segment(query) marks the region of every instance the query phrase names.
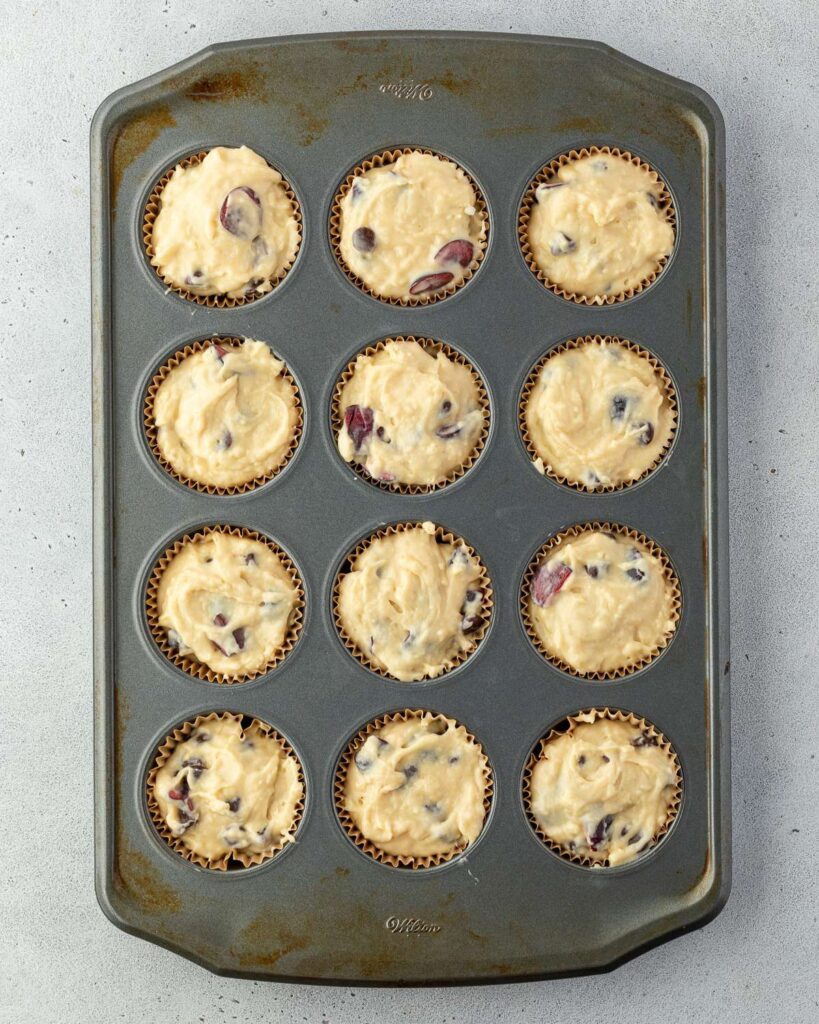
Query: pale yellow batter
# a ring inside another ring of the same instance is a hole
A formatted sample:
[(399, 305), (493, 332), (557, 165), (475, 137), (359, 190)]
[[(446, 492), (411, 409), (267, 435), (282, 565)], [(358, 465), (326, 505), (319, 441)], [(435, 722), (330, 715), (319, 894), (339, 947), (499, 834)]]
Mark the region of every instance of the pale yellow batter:
[(677, 786), (675, 764), (670, 752), (657, 744), (656, 736), (629, 723), (590, 716), (588, 720), (549, 741), (533, 769), (531, 781), (531, 810), (541, 829), (553, 842), (577, 856), (613, 866), (631, 861), (649, 845), (667, 820)]
[(413, 152), (401, 156), (391, 165), (372, 168), (359, 175), (341, 202), (341, 254), (347, 266), (377, 295), (387, 298), (401, 298), (434, 293), (462, 280), (485, 235), (485, 224), (477, 209), (477, 196), (465, 172), (454, 163), (429, 154)]
[(656, 270), (661, 259), (671, 253), (674, 241), (674, 231), (659, 203), (662, 187), (653, 174), (621, 157), (598, 154), (579, 158), (561, 167), (553, 178), (538, 187), (528, 226), (528, 240), (536, 263), (552, 283), (570, 292), (589, 297), (617, 295), (640, 284)]
[(250, 855), (275, 849), (292, 839), (291, 831), (303, 792), (297, 760), (254, 722), (245, 731), (236, 719), (225, 717), (202, 723), (190, 738), (179, 744), (154, 778), (153, 795), (172, 834), (193, 852), (210, 860), (218, 860), (232, 851), (242, 851)]
[(239, 677), (263, 669), (279, 652), (286, 637), (297, 601), (297, 589), (277, 554), (262, 542), (228, 534), (212, 533), (201, 539), (186, 543), (172, 559), (161, 575), (157, 595), (160, 626), (166, 630), (169, 644), (182, 655), (192, 656), (216, 672), (231, 677)]
[(161, 194), (161, 206), (152, 229), (153, 256), (151, 262), (166, 280), (197, 295), (226, 295), (233, 298), (271, 291), (271, 279), (276, 279), (295, 256), (301, 234), (293, 206), (283, 186), (281, 175), (249, 147), (232, 148), (218, 147), (211, 150), (200, 164), (188, 167), (177, 166)]
[(342, 390), (339, 406), (345, 422), (338, 436), (339, 451), (345, 460), (356, 463), (376, 479), (401, 483), (430, 485), (441, 481), (465, 462), (472, 452), (484, 425), (486, 415), (479, 401), (478, 387), (469, 369), (462, 364), (452, 361), (444, 354), (432, 355), (414, 341), (391, 341), (373, 355), (359, 356), (354, 365), (354, 373)]
[(344, 784), (344, 806), (362, 835), (382, 851), (396, 856), (421, 857), (451, 853), (475, 841), (481, 832), (485, 815), (484, 801), (485, 789), (484, 763), (479, 746), (461, 725), (426, 714), (422, 717), (389, 722), (369, 736), (351, 763)]
[(536, 634), (546, 649), (579, 672), (605, 672), (633, 666), (663, 646), (675, 626), (672, 592), (657, 557), (630, 539), (594, 530), (575, 537), (569, 537), (549, 553), (547, 561), (539, 566), (532, 581), (529, 603), (529, 615)]
[(230, 347), (217, 342), (185, 359), (168, 373), (157, 390), (153, 404), (153, 416), (157, 429), (157, 442), (162, 455), (180, 476), (208, 485), (223, 487), (243, 484), (273, 471), (281, 464), (289, 451), (299, 418), (295, 388), (284, 375), (285, 367), (263, 342), (247, 339), (240, 345)]
[(345, 631), (369, 660), (399, 681), (413, 681), (440, 675), (458, 655), (475, 646), (474, 632), (483, 624), (483, 595), (480, 589), (481, 568), (462, 543), (438, 543), (432, 522), (376, 538), (356, 559), (353, 568), (339, 579), (338, 612)]
[(636, 480), (656, 461), (672, 436), (675, 418), (661, 378), (647, 360), (616, 343), (598, 340), (555, 354), (543, 364), (525, 407), (524, 416), (529, 437), (537, 451), (541, 470), (544, 463), (560, 476), (591, 489), (604, 485), (616, 485)]

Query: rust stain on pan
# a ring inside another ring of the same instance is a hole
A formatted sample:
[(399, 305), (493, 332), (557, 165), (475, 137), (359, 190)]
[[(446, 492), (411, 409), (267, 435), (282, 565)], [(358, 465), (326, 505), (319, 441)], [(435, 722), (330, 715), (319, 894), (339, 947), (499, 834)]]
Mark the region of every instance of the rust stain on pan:
[(183, 90), (183, 96), (195, 102), (219, 102), (227, 100), (254, 99), (263, 99), (267, 95), (265, 76), (252, 65), (241, 68), (219, 72), (199, 78)]
[(120, 126), (114, 138), (111, 161), (111, 193), (113, 212), (116, 213), (117, 197), (124, 173), (131, 165), (159, 136), (164, 129), (174, 127), (176, 123), (168, 104), (159, 103), (141, 111), (130, 120)]
[(437, 84), (451, 93), (459, 96), (467, 94), (475, 87), (476, 83), (474, 79), (466, 77), (457, 77), (450, 69), (438, 77), (430, 80), (432, 83)]
[(556, 132), (564, 132), (573, 131), (594, 134), (604, 133), (610, 130), (611, 125), (601, 118), (589, 116), (575, 116), (566, 119), (555, 125), (553, 130)]
[(297, 934), (281, 923), (277, 915), (277, 907), (268, 907), (242, 930), (240, 947), (231, 949), (231, 953), (242, 967), (265, 966), (271, 967), (276, 965), (281, 958), (296, 951), (306, 949), (310, 942), (308, 936)]
[(115, 866), (115, 885), (128, 895), (132, 903), (148, 914), (177, 913), (182, 909), (180, 897), (174, 889), (163, 882), (147, 857), (137, 851), (131, 846), (120, 831)]
[(542, 126), (527, 124), (518, 124), (514, 125), (501, 126), (491, 129), (487, 129), (484, 133), (485, 137), (491, 139), (497, 139), (508, 138), (533, 133), (541, 130)]
[(347, 40), (341, 39), (333, 41), (333, 45), (338, 49), (345, 53), (360, 54), (364, 55), (385, 52), (389, 46), (389, 40), (385, 39), (370, 42), (361, 40)]
[(331, 123), (330, 119), (321, 115), (306, 104), (299, 103), (294, 105), (294, 111), (299, 119), (300, 127), (300, 142), (303, 147), (308, 147), (320, 138)]
[(707, 379), (705, 376), (701, 376), (698, 381), (697, 389), (700, 408), (704, 410), (706, 401), (707, 389)]

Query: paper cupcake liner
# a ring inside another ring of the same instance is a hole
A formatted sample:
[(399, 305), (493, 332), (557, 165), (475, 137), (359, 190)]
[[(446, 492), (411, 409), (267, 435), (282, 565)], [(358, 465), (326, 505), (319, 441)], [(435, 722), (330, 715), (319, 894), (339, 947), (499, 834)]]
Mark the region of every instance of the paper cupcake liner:
[[(474, 178), (456, 161), (424, 147), (404, 147), (384, 150), (369, 157), (358, 164), (348, 173), (333, 200), (330, 213), (329, 228), (330, 244), (337, 262), (348, 279), (362, 291), (381, 302), (404, 307), (425, 306), (449, 297), (466, 284), (478, 269), (484, 257), (488, 242), (489, 220), (485, 197)], [(461, 280), (452, 282), (447, 286), (435, 292), (405, 297), (389, 297), (378, 294), (347, 266), (341, 252), (341, 202), (353, 185), (355, 178), (373, 168), (390, 165), (400, 157), (412, 153), (420, 153), (434, 156), (448, 163), (453, 163), (465, 174), (475, 193), (475, 208), (483, 223), (482, 235), (475, 245), (475, 253)]]
[(672, 253), (662, 257), (651, 274), (637, 285), (616, 294), (587, 296), (566, 289), (550, 280), (537, 263), (528, 241), (528, 230), (531, 213), (536, 202), (535, 195), (537, 187), (553, 178), (561, 167), (587, 156), (606, 155), (627, 160), (631, 164), (648, 172), (661, 187), (659, 202), (661, 209), (674, 230), (676, 243), (676, 227), (677, 219), (672, 197), (665, 182), (652, 166), (626, 150), (607, 146), (590, 146), (564, 153), (545, 164), (530, 181), (521, 203), (518, 218), (518, 238), (521, 251), (529, 269), (542, 284), (557, 296), (579, 304), (588, 305), (608, 305), (625, 301), (640, 293), (655, 281), (667, 264)]
[(536, 818), (531, 807), (532, 799), (531, 784), (534, 767), (543, 755), (544, 749), (550, 741), (567, 732), (571, 732), (577, 725), (603, 719), (625, 722), (645, 731), (656, 740), (659, 747), (669, 753), (675, 767), (676, 783), (675, 792), (671, 798), (666, 819), (643, 850), (629, 864), (640, 860), (655, 848), (671, 827), (678, 814), (682, 796), (682, 772), (677, 754), (670, 742), (652, 723), (630, 712), (605, 707), (585, 709), (563, 719), (536, 743), (525, 764), (522, 783), (522, 792), (526, 816), (533, 830), (542, 843), (551, 851), (568, 862), (589, 868), (609, 867), (608, 860), (597, 860), (581, 855), (558, 844), (545, 833)]
[[(543, 463), (544, 474), (559, 484), (583, 493), (609, 493), (629, 488), (648, 477), (663, 461), (671, 448), (676, 434), (678, 418), (678, 401), (676, 389), (664, 365), (647, 350), (633, 342), (618, 336), (585, 335), (568, 340), (545, 353), (532, 368), (522, 388), (518, 409), (519, 428), (523, 442), (533, 461), (540, 458)], [(593, 343), (613, 343), (646, 360), (651, 366), (661, 383), (671, 410), (672, 428), (668, 440), (652, 464), (636, 479), (615, 484), (601, 484), (590, 486), (570, 479), (556, 472), (543, 458), (534, 443), (529, 433), (525, 418), (526, 408), (543, 366), (554, 356)]]
[(168, 475), (190, 489), (211, 495), (224, 496), (233, 496), (246, 493), (264, 485), (282, 472), (292, 458), (300, 442), (303, 429), (303, 409), (300, 393), (294, 379), (286, 366), (280, 375), (292, 388), (296, 401), (297, 419), (289, 447), (282, 458), (276, 466), (244, 483), (226, 486), (213, 485), (194, 480), (178, 472), (162, 453), (158, 441), (158, 432), (154, 417), (154, 403), (158, 389), (170, 372), (181, 364), (190, 356), (203, 351), (217, 343), (226, 348), (238, 347), (245, 340), (237, 336), (214, 335), (208, 338), (196, 341), (177, 351), (164, 362), (152, 377), (146, 392), (143, 405), (143, 424), (146, 438), (153, 456)]
[[(142, 224), (142, 240), (150, 269), (168, 290), (186, 300), (211, 308), (228, 309), (244, 306), (271, 293), (254, 291), (239, 297), (230, 297), (224, 294), (210, 295), (199, 295), (165, 277), (159, 268), (150, 263), (155, 253), (152, 237), (154, 224), (161, 207), (161, 194), (177, 167), (187, 168), (200, 164), (208, 154), (209, 150), (204, 150), (183, 158), (167, 169), (153, 187), (145, 206)], [(291, 268), (298, 254), (302, 240), (302, 217), (301, 208), (295, 193), (287, 180), (283, 176), (280, 184), (291, 204), (297, 226), (298, 240), (295, 252), (276, 275), (269, 278), (273, 291)]]
[(345, 422), (340, 404), (343, 390), (354, 374), (356, 361), (363, 356), (371, 356), (384, 349), (391, 342), (415, 342), (433, 356), (442, 353), (450, 360), (468, 368), (478, 391), (478, 400), (484, 414), (482, 429), (470, 454), (463, 463), (440, 480), (430, 484), (406, 484), (395, 481), (383, 481), (370, 476), (363, 467), (354, 462), (345, 462), (361, 479), (384, 490), (407, 495), (429, 494), (444, 488), (463, 476), (475, 463), (483, 450), (489, 430), (490, 412), (488, 395), (481, 376), (467, 358), (458, 351), (445, 343), (429, 338), (409, 335), (385, 338), (363, 349), (350, 361), (342, 372), (334, 388), (331, 403), (331, 423), (336, 443)]
[[(345, 557), (335, 577), (332, 594), (332, 612), (335, 625), (341, 639), (348, 651), (361, 665), (385, 679), (400, 682), (363, 652), (345, 630), (339, 609), (340, 582), (342, 578), (355, 569), (355, 564), (360, 556), (375, 540), (420, 527), (420, 521), (406, 521), (378, 529), (359, 542)], [(478, 565), (481, 575), (473, 586), (483, 594), (482, 623), (477, 629), (469, 634), (471, 645), (444, 664), (441, 671), (435, 676), (425, 675), (419, 680), (406, 681), (408, 685), (431, 680), (438, 680), (459, 666), (473, 655), (482, 642), (491, 621), (494, 604), (494, 597), (490, 579), (483, 561), (473, 547), (460, 537), (436, 525), (434, 534), (439, 543), (462, 544)]]
[[(306, 785), (303, 768), (297, 755), (287, 740), (270, 725), (252, 716), (237, 714), (230, 712), (211, 712), (180, 724), (161, 742), (146, 779), (146, 793), (149, 815), (158, 834), (174, 851), (185, 859), (201, 867), (219, 871), (256, 866), (269, 860), (293, 841), (304, 814)], [(231, 850), (220, 858), (215, 859), (207, 858), (187, 847), (180, 837), (174, 836), (165, 819), (153, 792), (157, 774), (171, 756), (175, 748), (190, 737), (199, 727), (208, 722), (226, 719), (237, 721), (246, 731), (255, 726), (261, 732), (277, 741), (286, 755), (292, 757), (298, 766), (298, 777), (302, 787), (302, 796), (296, 805), (294, 819), (288, 831), (278, 843), (266, 850), (249, 854), (241, 850)]]
[[(214, 525), (180, 537), (162, 554), (151, 571), (146, 590), (145, 608), (149, 630), (159, 650), (173, 664), (191, 676), (204, 681), (232, 685), (250, 681), (268, 673), (283, 661), (296, 645), (302, 629), (305, 602), (303, 584), (295, 565), (283, 549), (267, 536), (253, 530), (225, 525)], [(158, 589), (163, 573), (173, 559), (186, 544), (201, 540), (215, 533), (229, 535), (263, 543), (277, 555), (296, 589), (296, 602), (287, 632), (280, 648), (268, 662), (254, 670), (235, 676), (217, 672), (191, 655), (182, 655), (169, 644), (165, 628), (159, 625)]]
[(467, 738), (475, 743), (480, 751), (484, 781), (484, 829), (490, 811), (494, 788), (493, 773), (482, 745), (472, 733), (458, 721), (443, 714), (419, 709), (406, 709), (383, 715), (367, 723), (350, 741), (341, 756), (335, 771), (333, 789), (336, 812), (343, 829), (356, 847), (378, 862), (397, 868), (418, 870), (438, 866), (460, 856), (470, 845), (458, 846), (449, 851), (419, 857), (392, 854), (384, 851), (363, 835), (344, 805), (346, 777), (357, 753), (370, 735), (392, 722), (428, 718), (444, 722), (451, 722), (464, 729)]
[[(547, 662), (560, 671), (577, 678), (592, 681), (607, 681), (624, 678), (638, 672), (653, 662), (669, 644), (675, 633), (681, 614), (682, 597), (678, 578), (669, 558), (658, 544), (640, 532), (620, 524), (605, 522), (592, 522), (574, 525), (550, 537), (538, 550), (530, 561), (525, 572), (521, 589), (520, 604), (521, 615), (527, 632), (536, 649)], [(548, 650), (538, 636), (529, 611), (532, 581), (539, 566), (547, 559), (550, 552), (566, 539), (592, 532), (610, 533), (629, 540), (641, 546), (656, 558), (661, 565), (666, 583), (671, 592), (673, 626), (649, 655), (624, 667), (602, 671), (581, 672)]]

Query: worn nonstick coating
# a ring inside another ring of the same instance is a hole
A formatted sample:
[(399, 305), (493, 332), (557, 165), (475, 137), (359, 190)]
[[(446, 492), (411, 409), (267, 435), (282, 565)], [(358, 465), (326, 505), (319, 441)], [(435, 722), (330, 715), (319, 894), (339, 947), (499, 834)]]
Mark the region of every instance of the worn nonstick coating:
[[(260, 40), (216, 46), (105, 100), (92, 127), (95, 525), (96, 872), (99, 902), (116, 925), (184, 954), (219, 973), (279, 979), (411, 984), (523, 979), (601, 969), (719, 912), (730, 886), (724, 247), (724, 151), (721, 113), (704, 93), (595, 43), (534, 37), (444, 33), (378, 33)], [(306, 407), (301, 450), (281, 478), (249, 496), (218, 499), (176, 486), (153, 460), (141, 435), (141, 403), (148, 378), (172, 350), (213, 333), (249, 335), (269, 342), (298, 379)], [(209, 310), (165, 293), (145, 261), (139, 231), (144, 200), (157, 177), (180, 156), (212, 145), (245, 143), (270, 159), (294, 185), (304, 212), (304, 240), (295, 267), (272, 295), (237, 310)], [(398, 684), (368, 673), (342, 648), (329, 615), (333, 572), (354, 542), (380, 524), (428, 518), (465, 537), (486, 561), (495, 591), (495, 618), (481, 649), (460, 670), (429, 684)], [(309, 799), (298, 843), (259, 869), (220, 875), (192, 867), (159, 841), (146, 815), (143, 780), (156, 745), (174, 724), (197, 713), (226, 708), (260, 717), (287, 735), (304, 763)], [(165, 545), (185, 529), (223, 521), (268, 532), (291, 553), (305, 580), (308, 612), (300, 645), (271, 676), (228, 688), (191, 679), (162, 658), (146, 631), (143, 604), (146, 573)], [(332, 801), (332, 773), (343, 746), (361, 724), (387, 710), (423, 706), (459, 719), (482, 740), (495, 772), (496, 793), (485, 833), (467, 856), (434, 870), (416, 872), (380, 866), (355, 849), (339, 827)], [(680, 754), (685, 784), (680, 818), (654, 853), (623, 869), (592, 871), (565, 863), (542, 846), (526, 821), (520, 791), (521, 770), (532, 745), (558, 718), (589, 705), (609, 705), (643, 714), (668, 736)], [(530, 556), (551, 532), (588, 519), (626, 523), (663, 545), (682, 579), (683, 617), (671, 646), (650, 668), (622, 681), (595, 684), (566, 677), (543, 662), (525, 635), (518, 609), (519, 584)], [(370, 152), (406, 144), (433, 148), (463, 163), (483, 188), (491, 215), (490, 249), (476, 277), (453, 297), (425, 308), (401, 309), (367, 298), (345, 279), (328, 248), (327, 221), (332, 195), (347, 170)], [(483, 373), (492, 401), (492, 433), (477, 466), (455, 485), (431, 496), (401, 497), (365, 484), (336, 455), (327, 413), (337, 373), (360, 348), (384, 336), (412, 333), (437, 338), (462, 350)], [(681, 404), (679, 436), (665, 465), (641, 485), (610, 495), (582, 495), (537, 475), (519, 439), (516, 404), (525, 375), (544, 351), (567, 337), (618, 333), (660, 356), (675, 381)], [(589, 309), (551, 295), (526, 268), (516, 240), (517, 207), (532, 173), (560, 151), (593, 143), (624, 147), (655, 165), (671, 187), (680, 220), (673, 262), (649, 290), (623, 305)]]

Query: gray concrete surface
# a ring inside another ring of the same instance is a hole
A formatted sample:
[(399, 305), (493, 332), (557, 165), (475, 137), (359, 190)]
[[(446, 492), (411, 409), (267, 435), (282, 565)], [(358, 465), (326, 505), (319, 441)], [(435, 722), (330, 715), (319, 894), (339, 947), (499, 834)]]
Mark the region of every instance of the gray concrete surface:
[[(0, 581), (2, 714), (0, 718), (0, 937), (0, 1022), (212, 1022), (237, 1020), (379, 1024), (402, 1021), (699, 1022), (802, 1024), (819, 1018), (817, 970), (817, 770), (814, 719), (818, 711), (816, 534), (819, 355), (816, 262), (817, 136), (816, 7), (812, 0), (683, 0), (661, 5), (646, 0), (517, 4), (468, 0), (328, 0), (216, 2), (20, 0), (4, 19), (0, 42), (3, 154), (0, 164), (0, 510), (5, 544)], [(211, 42), (245, 36), (380, 27), (466, 28), (594, 37), (710, 91), (727, 121), (729, 174), (730, 446), (735, 831), (733, 895), (723, 915), (704, 929), (654, 950), (610, 974), (593, 978), (479, 989), (400, 991), (266, 985), (219, 979), (163, 950), (118, 932), (98, 911), (92, 887), (90, 452), (87, 142), (90, 117), (111, 90), (171, 64)]]

